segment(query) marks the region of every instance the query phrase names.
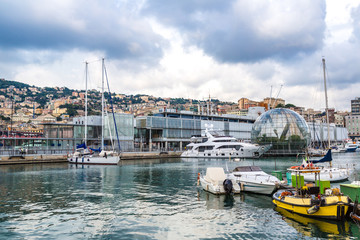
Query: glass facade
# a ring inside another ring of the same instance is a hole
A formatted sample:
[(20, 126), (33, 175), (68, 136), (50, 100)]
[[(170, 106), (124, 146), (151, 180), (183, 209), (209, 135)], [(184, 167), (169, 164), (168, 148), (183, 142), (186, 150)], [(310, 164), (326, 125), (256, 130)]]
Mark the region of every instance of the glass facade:
[[(115, 113), (114, 116), (115, 116), (116, 126), (120, 143), (120, 148), (124, 151), (133, 149), (134, 139), (134, 116), (131, 114), (125, 114)], [(118, 148), (117, 137), (115, 129), (114, 119), (112, 114), (108, 113), (110, 114), (106, 118), (105, 116), (104, 127), (104, 140), (110, 144), (110, 140), (112, 140), (115, 146), (115, 148)]]
[(295, 112), (289, 109), (277, 108), (268, 111), (262, 114), (255, 122), (252, 128), (251, 135), (252, 141), (261, 144), (272, 144), (272, 147), (268, 153), (271, 154), (285, 154), (283, 155), (295, 154), (304, 152), (305, 148), (310, 144), (310, 133), (309, 128), (304, 118)]
[(247, 140), (251, 140), (251, 134), (252, 120), (245, 120), (241, 122), (235, 118), (223, 118), (211, 116), (207, 116), (206, 119), (210, 118), (213, 120), (206, 120), (202, 118), (205, 116), (197, 115), (193, 115), (171, 114), (173, 115), (161, 116), (152, 116), (136, 117), (136, 129), (135, 146), (138, 147), (147, 148), (151, 145), (152, 150), (161, 149), (182, 149), (189, 143), (192, 136), (200, 136), (204, 134), (206, 128), (211, 125), (213, 130), (225, 135), (232, 136), (240, 139)]

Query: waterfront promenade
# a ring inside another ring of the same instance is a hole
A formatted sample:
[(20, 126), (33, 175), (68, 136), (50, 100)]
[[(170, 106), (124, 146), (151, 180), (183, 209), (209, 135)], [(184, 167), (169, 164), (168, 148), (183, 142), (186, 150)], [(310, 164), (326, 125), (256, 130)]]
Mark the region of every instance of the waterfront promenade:
[[(14, 155), (0, 155), (0, 165), (26, 164), (49, 163), (56, 163), (67, 162), (67, 154), (18, 154)], [(123, 152), (120, 156), (121, 160), (126, 160), (149, 159), (168, 158), (179, 157), (182, 152), (178, 151), (164, 151), (160, 152), (158, 151), (156, 152)]]

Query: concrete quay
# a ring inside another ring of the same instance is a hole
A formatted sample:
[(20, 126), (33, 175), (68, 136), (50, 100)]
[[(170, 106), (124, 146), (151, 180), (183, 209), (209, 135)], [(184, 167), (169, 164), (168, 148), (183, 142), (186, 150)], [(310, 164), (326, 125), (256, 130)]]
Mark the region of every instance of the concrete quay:
[[(48, 155), (42, 154), (44, 155), (22, 155), (4, 156), (0, 156), (0, 165), (28, 164), (47, 163), (67, 163), (67, 155), (61, 154), (46, 154)], [(157, 159), (164, 158), (175, 158), (180, 157), (182, 152), (125, 152), (120, 154), (121, 161), (132, 160)]]

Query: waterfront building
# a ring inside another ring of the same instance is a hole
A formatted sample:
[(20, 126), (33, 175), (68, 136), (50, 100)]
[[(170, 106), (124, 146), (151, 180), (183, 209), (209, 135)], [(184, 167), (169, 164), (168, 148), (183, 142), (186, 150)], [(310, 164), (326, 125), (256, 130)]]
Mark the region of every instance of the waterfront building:
[(305, 120), (297, 113), (289, 109), (281, 108), (275, 108), (277, 109), (272, 109), (262, 114), (256, 121), (252, 129), (252, 141), (261, 144), (267, 145), (271, 144), (272, 146), (266, 154), (269, 155), (295, 155), (299, 153), (304, 153), (306, 148), (310, 143), (310, 130)]
[(282, 98), (278, 98), (266, 97), (268, 98), (264, 98), (263, 102), (267, 107), (267, 109), (277, 108), (275, 107), (279, 104), (283, 106), (285, 106), (285, 100), (281, 99)]
[(355, 99), (351, 100), (351, 115), (347, 116), (345, 116), (345, 121), (347, 129), (349, 133), (349, 137), (353, 139), (354, 140), (359, 140), (360, 138), (360, 97), (356, 97)]
[[(183, 150), (189, 142), (191, 137), (203, 135), (206, 128), (212, 126), (213, 129), (220, 132), (224, 135), (228, 135), (233, 136), (243, 141), (251, 141), (251, 135), (253, 126), (256, 119), (266, 111), (263, 107), (250, 107), (246, 116), (241, 116), (229, 114), (218, 115), (212, 114), (202, 114), (189, 111), (178, 111), (174, 109), (162, 109), (150, 116), (141, 116), (136, 118), (131, 114), (115, 114), (116, 121), (120, 142), (121, 151), (156, 151)], [(0, 147), (0, 151), (9, 149), (15, 146), (20, 147), (24, 147), (34, 150), (42, 149), (52, 153), (64, 153), (73, 151), (77, 145), (83, 142), (85, 131), (85, 117), (75, 117), (71, 123), (62, 123), (56, 122), (40, 123), (43, 128), (43, 132), (26, 136), (16, 133), (9, 137), (8, 131), (3, 131)], [(88, 146), (97, 147), (101, 144), (101, 116), (88, 116), (87, 136)], [(326, 124), (320, 122), (310, 126), (311, 123), (307, 123), (310, 129), (311, 139), (319, 139), (317, 144), (319, 145), (327, 139), (327, 128)], [(116, 138), (115, 126), (112, 119), (112, 115), (109, 115), (109, 128), (106, 120), (104, 131), (105, 144), (108, 148), (111, 144), (109, 140), (113, 140), (116, 148), (118, 148)], [(348, 138), (346, 129), (330, 125), (331, 137), (333, 142), (340, 142)]]
[(330, 124), (329, 129), (328, 128), (326, 123), (320, 122), (313, 122), (307, 123), (304, 118), (297, 113), (289, 109), (277, 108), (268, 111), (259, 117), (254, 124), (252, 132), (252, 141), (261, 144), (271, 144), (272, 148), (267, 153), (267, 155), (296, 155), (299, 153), (304, 153), (306, 149), (310, 144), (315, 147), (321, 147), (326, 148), (327, 147), (328, 131), (329, 131), (331, 144), (335, 145), (344, 141), (348, 138), (348, 134), (346, 128), (338, 127), (334, 124)]
[(251, 132), (252, 126), (258, 116), (266, 110), (262, 107), (254, 107), (249, 109), (249, 112), (247, 116), (230, 115), (199, 114), (189, 111), (178, 111), (174, 109), (166, 109), (160, 110), (152, 116), (140, 117), (136, 117), (136, 138), (135, 142), (140, 149), (159, 150), (182, 150), (189, 143), (192, 136), (199, 136), (203, 135), (206, 128), (212, 125), (212, 129), (221, 132), (225, 135), (229, 135), (242, 140), (250, 141), (251, 137)]
[(350, 115), (345, 117), (346, 127), (349, 133), (349, 137), (353, 139), (354, 140), (359, 140), (360, 138), (360, 115)]
[(360, 115), (360, 97), (357, 97), (353, 100), (351, 100), (351, 114), (354, 115)]

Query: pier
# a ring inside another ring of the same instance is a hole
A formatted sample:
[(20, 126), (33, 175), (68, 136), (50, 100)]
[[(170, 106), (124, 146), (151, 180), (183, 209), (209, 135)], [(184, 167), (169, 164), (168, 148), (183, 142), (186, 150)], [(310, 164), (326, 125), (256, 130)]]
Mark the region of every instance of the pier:
[[(28, 164), (49, 163), (58, 163), (67, 162), (67, 154), (39, 154), (35, 155), (31, 154), (27, 155), (23, 154), (18, 154), (20, 155), (0, 156), (0, 165)], [(163, 152), (125, 152), (120, 154), (121, 160), (138, 160), (149, 159), (170, 158), (175, 158), (180, 156), (182, 152), (178, 151), (165, 151)]]

